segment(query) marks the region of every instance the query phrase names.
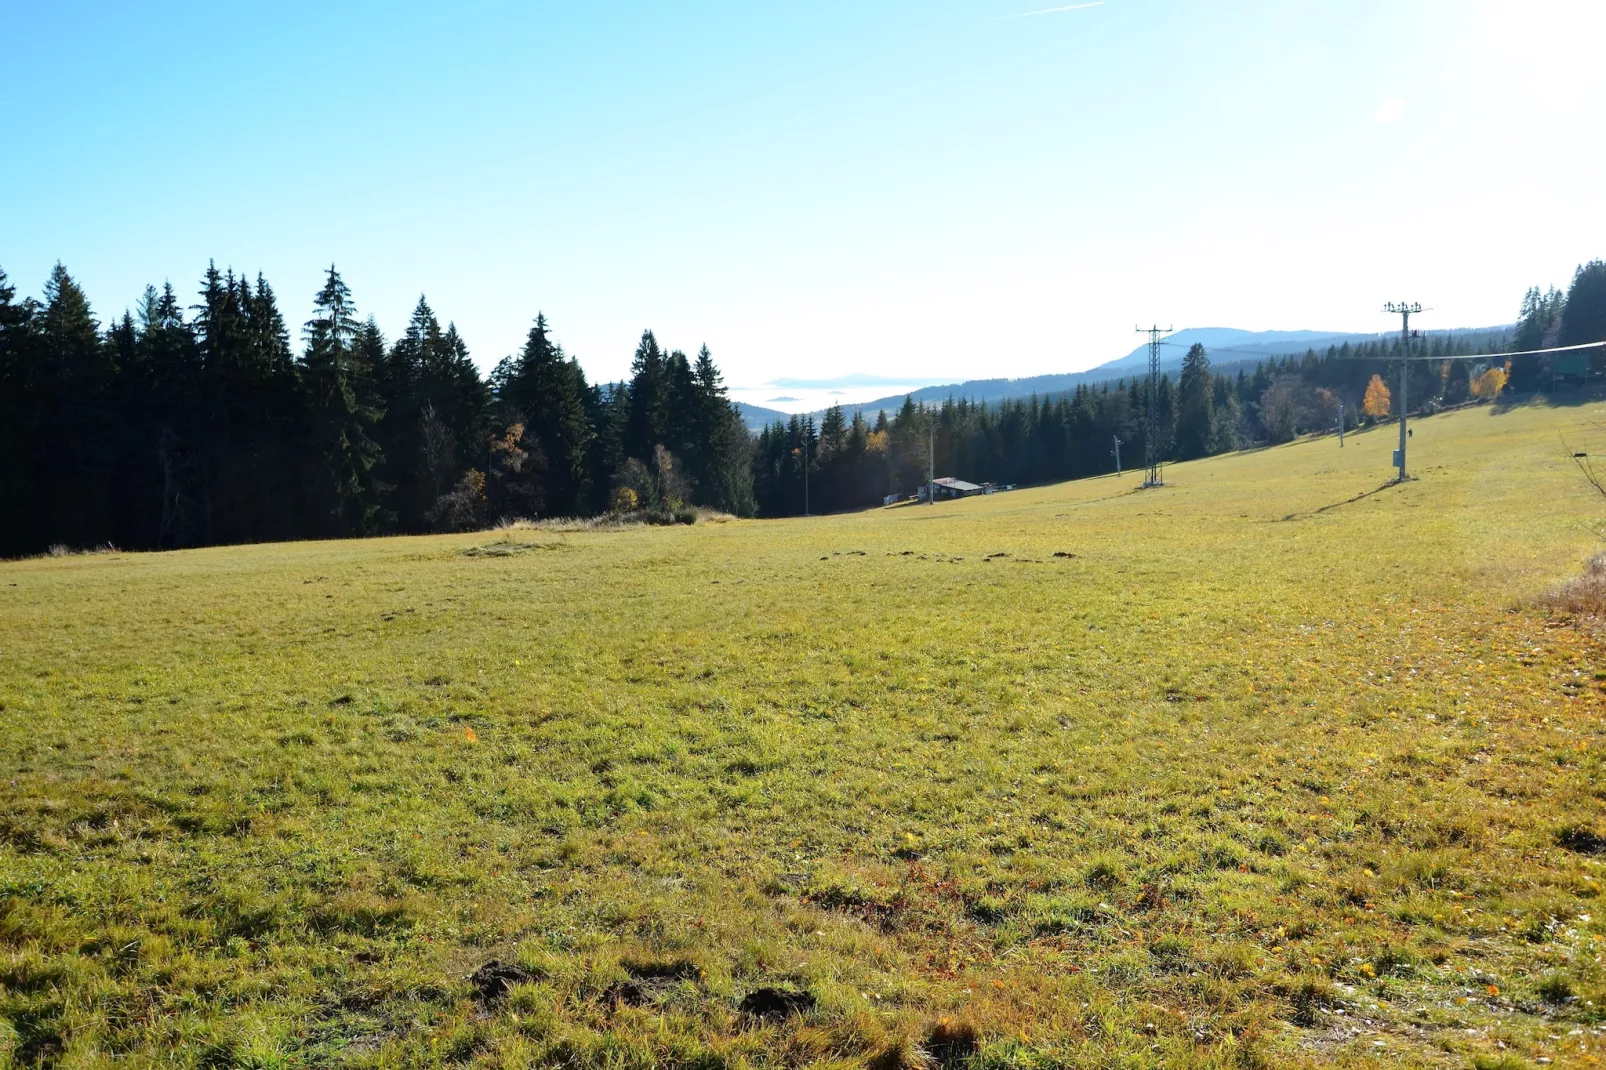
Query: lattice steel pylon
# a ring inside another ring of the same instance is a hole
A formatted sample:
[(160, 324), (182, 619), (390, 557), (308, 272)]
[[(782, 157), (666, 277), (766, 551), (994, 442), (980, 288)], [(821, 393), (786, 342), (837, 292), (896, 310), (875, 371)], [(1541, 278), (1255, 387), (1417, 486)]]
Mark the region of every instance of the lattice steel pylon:
[(1148, 329), (1136, 328), (1138, 333), (1149, 334), (1149, 367), (1147, 389), (1145, 449), (1147, 472), (1143, 487), (1163, 487), (1164, 483), (1160, 473), (1161, 457), (1158, 398), (1160, 375), (1160, 361), (1161, 335), (1171, 333), (1172, 327), (1162, 329), (1155, 325)]
[(1411, 334), (1409, 324), (1411, 315), (1424, 311), (1421, 303), (1389, 302), (1384, 308), (1385, 313), (1402, 315), (1401, 365), (1399, 391), (1399, 445), (1394, 457), (1398, 483), (1408, 479), (1406, 460), (1408, 440), (1407, 418), (1408, 400), (1408, 382)]

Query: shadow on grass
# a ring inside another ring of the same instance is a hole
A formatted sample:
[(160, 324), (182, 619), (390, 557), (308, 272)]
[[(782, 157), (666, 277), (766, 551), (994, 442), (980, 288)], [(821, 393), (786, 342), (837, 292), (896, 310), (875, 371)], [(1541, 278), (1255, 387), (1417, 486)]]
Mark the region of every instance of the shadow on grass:
[(1606, 399), (1606, 388), (1597, 382), (1580, 385), (1560, 386), (1551, 389), (1518, 394), (1503, 394), (1491, 404), (1491, 415), (1502, 415), (1514, 409), (1537, 403), (1555, 408), (1576, 407)]
[(1276, 522), (1289, 522), (1305, 517), (1313, 517), (1372, 497), (1388, 489), (1398, 486), (1400, 481), (1396, 479), (1389, 479), (1374, 489), (1363, 492), (1345, 500), (1329, 504), (1310, 511), (1289, 513)]

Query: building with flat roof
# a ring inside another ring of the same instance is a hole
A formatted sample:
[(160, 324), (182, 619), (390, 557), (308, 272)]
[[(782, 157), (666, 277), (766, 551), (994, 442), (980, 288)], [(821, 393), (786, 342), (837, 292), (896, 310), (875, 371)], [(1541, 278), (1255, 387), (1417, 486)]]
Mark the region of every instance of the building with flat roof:
[(929, 493), (935, 496), (937, 500), (952, 499), (984, 494), (985, 487), (951, 477), (940, 477), (921, 487), (919, 493), (921, 500), (926, 500)]

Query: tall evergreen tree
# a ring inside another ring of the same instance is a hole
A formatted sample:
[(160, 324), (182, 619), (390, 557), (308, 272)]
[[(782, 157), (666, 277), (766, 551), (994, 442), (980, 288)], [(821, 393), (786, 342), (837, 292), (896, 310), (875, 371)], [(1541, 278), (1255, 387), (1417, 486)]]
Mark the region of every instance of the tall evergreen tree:
[(424, 386), (432, 404), (437, 406), (451, 431), (467, 452), (475, 448), (473, 444), (486, 440), (490, 430), (491, 391), (471, 358), (467, 345), (453, 322), (449, 322), (443, 337), (443, 349), (438, 367), (431, 368), (425, 379)]
[(485, 468), (491, 391), (481, 378), (454, 324), (444, 330), (422, 294), (402, 336), (376, 364), (375, 385), (385, 412), (374, 434), (384, 456), (383, 479), (394, 486), (391, 499), (401, 531), (426, 531), (437, 502), (457, 481), (463, 470), (475, 464)]
[(665, 362), (666, 403), (664, 408), (662, 442), (678, 459), (689, 459), (693, 453), (703, 453), (704, 442), (698, 441), (704, 430), (703, 419), (706, 415), (689, 360), (684, 352), (677, 349), (670, 353)]
[(629, 411), (624, 438), (625, 453), (640, 460), (650, 458), (654, 446), (664, 444), (668, 428), (667, 409), (670, 399), (667, 360), (651, 330), (644, 332), (633, 359), (629, 392)]
[[(1538, 287), (1531, 287), (1524, 296), (1510, 348), (1514, 353), (1544, 348), (1552, 327), (1550, 320), (1551, 305)], [(1514, 357), (1511, 378), (1511, 388), (1519, 392), (1527, 392), (1549, 386), (1551, 362), (1548, 355)]]
[(300, 442), (304, 426), (299, 371), (293, 352), (289, 330), (268, 282), (259, 272), (253, 289), (244, 295), (246, 341), (254, 383), (249, 411), (236, 405), (241, 421), (239, 453), (250, 493), (239, 496), (242, 533), (231, 537), (257, 539), (288, 539), (306, 534), (306, 491), (300, 480)]
[(1214, 380), (1213, 429), (1213, 438), (1210, 449), (1211, 454), (1237, 450), (1239, 443), (1240, 405), (1231, 380), (1225, 377), (1219, 377)]
[(581, 515), (591, 504), (589, 459), (594, 432), (587, 410), (588, 385), (578, 363), (567, 358), (560, 346), (553, 340), (544, 314), (539, 314), (527, 336), (526, 343), (501, 390), (508, 421), (524, 423), (526, 450), (539, 449), (544, 470), (543, 498), (548, 515)]
[(1203, 345), (1196, 343), (1190, 348), (1183, 361), (1177, 394), (1177, 413), (1175, 431), (1175, 455), (1178, 460), (1190, 460), (1208, 455), (1215, 447), (1214, 392), (1208, 355)]
[(37, 352), (35, 323), (37, 303), (30, 299), (16, 300), (16, 291), (4, 271), (0, 269), (0, 500), (8, 503), (9, 518), (0, 524), (0, 556), (16, 556), (39, 547), (42, 538), (40, 531), (46, 517), (34, 478), (42, 419), (38, 404), (38, 386), (42, 367)]
[(587, 393), (586, 406), (590, 425), (594, 433), (588, 453), (588, 466), (590, 489), (590, 512), (601, 513), (610, 509), (615, 477), (627, 460), (626, 443), (631, 401), (628, 385), (620, 382), (595, 386)]
[(700, 348), (692, 373), (693, 381), (690, 396), (690, 441), (686, 447), (696, 503), (743, 516), (752, 515), (755, 510), (752, 464), (752, 440), (735, 407), (730, 403), (722, 378), (706, 344)]
[(176, 547), (201, 544), (211, 538), (203, 447), (206, 423), (207, 378), (194, 327), (184, 321), (183, 310), (170, 283), (159, 292), (149, 285), (140, 306), (137, 326), (127, 315), (123, 327), (113, 332), (115, 345), (125, 353), (124, 399), (130, 416), (125, 419), (122, 519), (119, 529), (128, 544)]
[(116, 369), (114, 348), (102, 342), (87, 296), (59, 262), (44, 285), (45, 303), (37, 318), (40, 373), (35, 381), (39, 403), (35, 458), (36, 484), (48, 539), (85, 547), (110, 539), (114, 526), (111, 502), (115, 473)]
[(374, 534), (384, 521), (382, 499), (386, 488), (374, 471), (382, 453), (368, 433), (383, 415), (370, 391), (369, 371), (359, 347), (359, 326), (349, 290), (332, 264), (324, 285), (315, 298), (315, 315), (304, 327), (305, 348), (302, 360), (303, 385), (307, 398), (307, 481), (311, 528), (318, 535), (338, 537)]
[[(1563, 346), (1576, 345), (1606, 340), (1606, 261), (1595, 260), (1578, 268), (1568, 292), (1560, 318), (1558, 343)], [(1604, 362), (1597, 358), (1597, 366)]]
[[(415, 447), (425, 402), (420, 389), (421, 370), (428, 348), (442, 344), (440, 325), (422, 294), (401, 337), (374, 362), (372, 376), (375, 392), (384, 412), (371, 433), (381, 452), (380, 477), (392, 487), (389, 501), (401, 531), (423, 531), (426, 515), (439, 495), (448, 491), (457, 478), (455, 456), (442, 474), (430, 473), (420, 450)], [(435, 430), (436, 445), (445, 445), (441, 430)]]
[(820, 449), (822, 461), (830, 461), (845, 450), (847, 435), (847, 423), (840, 404), (833, 404), (825, 413), (820, 426)]
[(283, 440), (300, 432), (300, 412), (282, 319), (278, 317), (271, 291), (253, 294), (248, 278), (219, 270), (212, 264), (205, 273), (194, 325), (203, 382), (194, 430), (173, 427), (164, 438), (168, 464), (187, 463), (194, 457), (201, 473), (200, 509), (205, 518), (202, 533), (192, 538), (185, 523), (171, 536), (176, 545), (196, 541), (235, 541), (306, 534), (299, 493), (287, 493), (286, 465), (296, 468), (300, 453)]

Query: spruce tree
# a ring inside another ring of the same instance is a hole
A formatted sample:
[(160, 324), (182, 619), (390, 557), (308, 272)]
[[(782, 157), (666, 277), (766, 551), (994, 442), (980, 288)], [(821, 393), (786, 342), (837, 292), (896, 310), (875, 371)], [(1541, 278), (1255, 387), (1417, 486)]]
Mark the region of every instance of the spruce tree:
[(666, 412), (669, 401), (669, 391), (667, 361), (651, 330), (644, 332), (633, 359), (629, 395), (629, 412), (624, 438), (626, 455), (642, 460), (650, 458), (654, 446), (664, 443), (668, 423)]
[(1183, 361), (1177, 393), (1177, 411), (1175, 433), (1175, 454), (1178, 460), (1184, 461), (1205, 456), (1212, 452), (1215, 444), (1214, 397), (1209, 358), (1203, 345), (1196, 343), (1190, 348)]
[(832, 405), (826, 412), (820, 426), (820, 451), (822, 462), (829, 462), (842, 452), (846, 443), (847, 425), (840, 403)]
[[(730, 402), (720, 373), (706, 344), (701, 347), (694, 363), (687, 368), (687, 378), (676, 388), (684, 395), (685, 415), (681, 418), (683, 462), (693, 488), (693, 502), (738, 515), (751, 515), (754, 510), (752, 439), (735, 408)], [(672, 372), (672, 383), (680, 379), (680, 370)]]
[[(1578, 268), (1567, 294), (1560, 318), (1559, 345), (1568, 346), (1606, 340), (1606, 261), (1595, 260)], [(1606, 366), (1606, 360), (1598, 352), (1591, 355), (1591, 365), (1597, 371)]]
[(305, 535), (306, 490), (301, 480), (300, 446), (305, 425), (299, 374), (288, 328), (269, 283), (259, 272), (254, 287), (245, 300), (245, 331), (251, 366), (257, 373), (254, 403), (243, 448), (251, 474), (247, 538), (281, 540)]
[(629, 420), (631, 399), (627, 384), (618, 382), (593, 386), (586, 394), (586, 408), (593, 435), (588, 451), (587, 468), (589, 479), (589, 512), (600, 513), (610, 510), (615, 477), (628, 458), (625, 445)]
[(148, 286), (140, 306), (138, 323), (116, 333), (132, 342), (124, 377), (124, 392), (132, 417), (125, 428), (127, 455), (125, 475), (124, 526), (133, 545), (171, 548), (204, 544), (212, 538), (204, 446), (206, 381), (203, 359), (194, 328), (184, 320), (183, 310), (170, 283), (160, 291)]
[(849, 507), (879, 504), (883, 494), (869, 469), (870, 427), (860, 410), (855, 409), (849, 422), (843, 456), (838, 468), (845, 485), (838, 507)]
[[(437, 499), (456, 482), (455, 456), (441, 468), (452, 471), (431, 472), (422, 451), (420, 431), (423, 408), (429, 404), (420, 381), (431, 350), (442, 345), (441, 327), (425, 297), (421, 294), (404, 333), (374, 364), (373, 382), (384, 413), (372, 432), (382, 454), (381, 478), (393, 487), (390, 499), (399, 530), (410, 532), (427, 530), (425, 517)], [(439, 427), (432, 424), (432, 444), (439, 449), (447, 446), (443, 421)], [(455, 455), (455, 438), (451, 444)]]
[(315, 298), (315, 315), (304, 327), (305, 347), (301, 363), (304, 392), (307, 400), (307, 486), (311, 528), (315, 534), (332, 537), (374, 534), (383, 521), (382, 497), (387, 488), (374, 473), (382, 453), (368, 433), (382, 416), (370, 392), (369, 371), (359, 349), (359, 326), (349, 290), (332, 264), (324, 285)]
[(1175, 418), (1175, 392), (1169, 375), (1162, 375), (1158, 383), (1156, 408), (1158, 425), (1159, 453), (1161, 457), (1170, 457), (1174, 440)]
[(1224, 376), (1214, 379), (1213, 439), (1210, 453), (1230, 452), (1239, 448), (1239, 426), (1241, 415), (1237, 393), (1231, 380)]
[(103, 344), (87, 296), (59, 262), (44, 286), (45, 303), (37, 318), (40, 373), (36, 381), (40, 409), (35, 440), (36, 471), (47, 539), (85, 547), (109, 541), (114, 523), (110, 502), (115, 475), (116, 371), (113, 346)]
[(549, 515), (578, 515), (587, 511), (591, 502), (589, 458), (595, 431), (587, 411), (588, 384), (578, 363), (569, 359), (552, 337), (544, 314), (539, 314), (527, 336), (525, 345), (502, 388), (502, 400), (509, 419), (524, 423), (526, 448), (537, 446), (545, 461), (542, 500)]
[(234, 542), (259, 537), (261, 515), (254, 482), (266, 467), (256, 454), (264, 437), (260, 424), (263, 369), (249, 329), (248, 292), (243, 291), (244, 278), (236, 279), (232, 271), (221, 272), (210, 262), (203, 278), (194, 324), (203, 383), (196, 402), (196, 419), (192, 429), (173, 427), (164, 439), (164, 464), (171, 468), (192, 462), (199, 468), (201, 485), (197, 490), (204, 530), (195, 537), (186, 532), (173, 532), (175, 545), (191, 540)]
[(438, 375), (428, 381), (426, 388), (430, 403), (442, 408), (444, 417), (453, 433), (465, 446), (486, 440), (490, 430), (491, 420), (491, 393), (469, 353), (468, 347), (452, 321), (442, 336), (443, 352)]
[[(671, 450), (677, 458), (688, 458), (691, 453), (701, 453), (705, 444), (698, 440), (704, 430), (698, 388), (689, 359), (683, 351), (674, 350), (665, 361), (666, 406), (662, 444)], [(697, 467), (703, 467), (703, 458), (699, 457)]]
[(31, 300), (16, 301), (16, 291), (4, 271), (0, 269), (0, 500), (9, 503), (6, 523), (0, 523), (0, 556), (16, 556), (39, 548), (41, 537), (38, 532), (45, 518), (44, 506), (38, 499), (35, 478), (35, 449), (40, 421), (38, 383), (41, 371), (35, 327), (36, 303)]

